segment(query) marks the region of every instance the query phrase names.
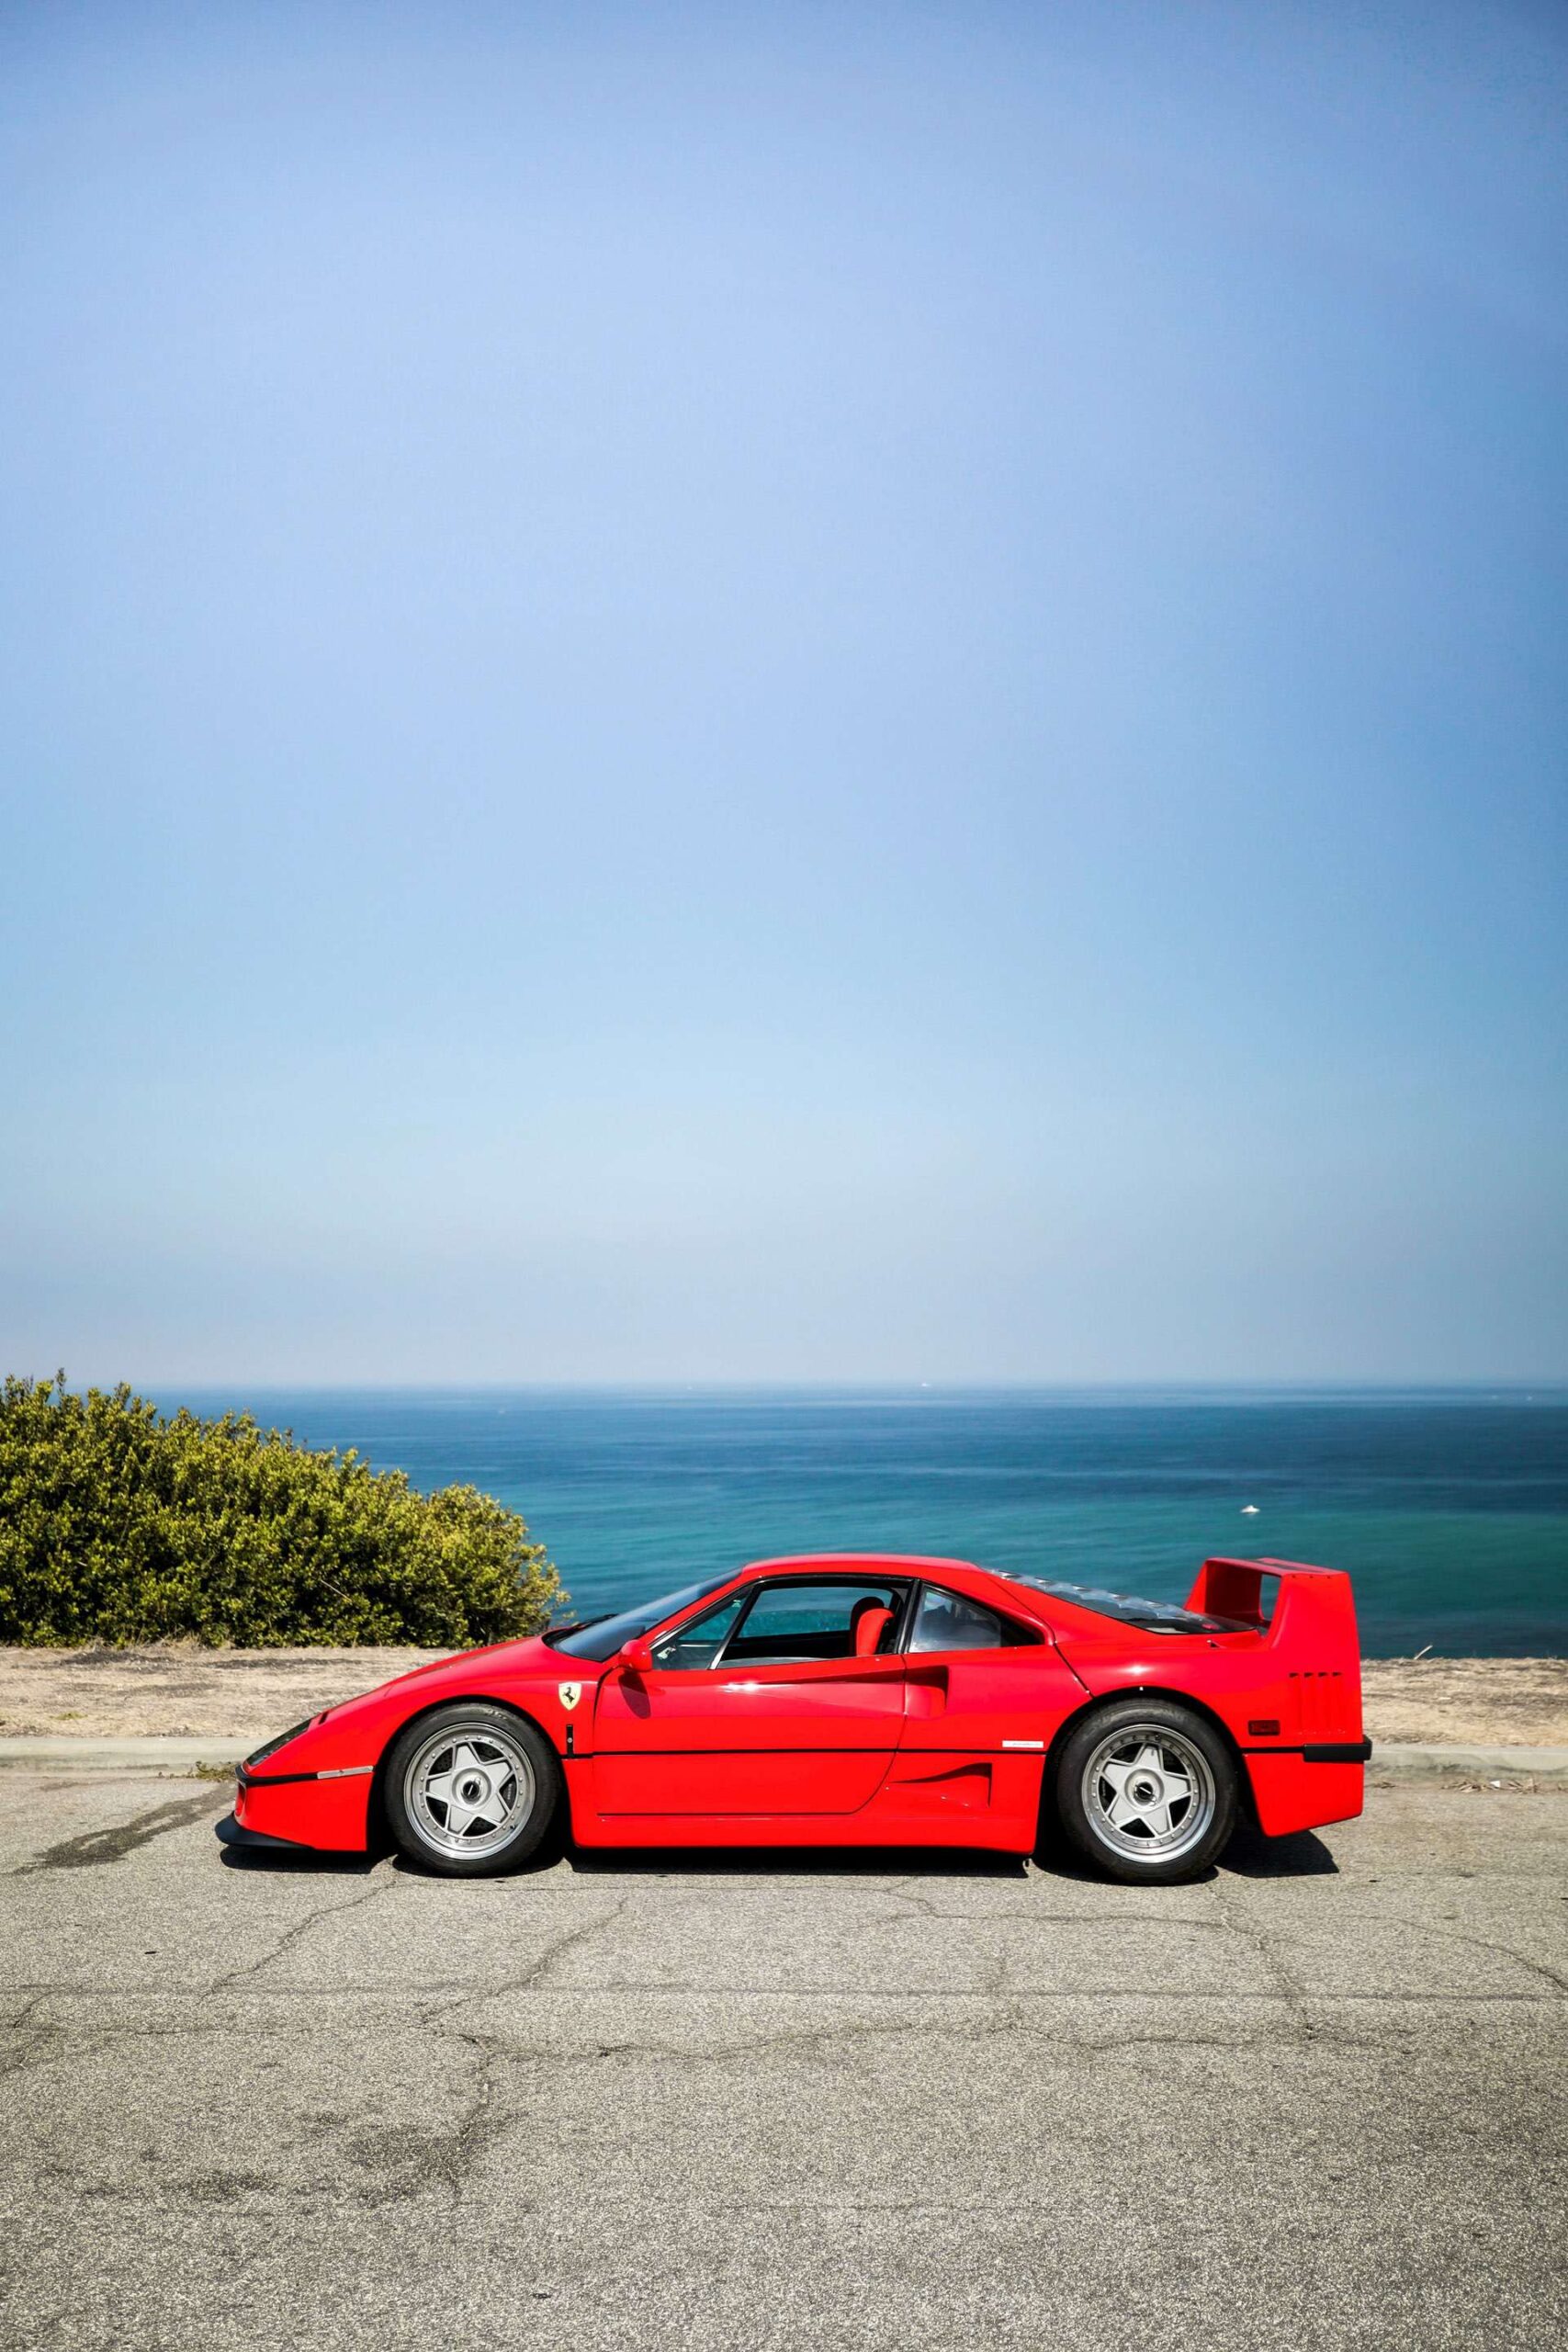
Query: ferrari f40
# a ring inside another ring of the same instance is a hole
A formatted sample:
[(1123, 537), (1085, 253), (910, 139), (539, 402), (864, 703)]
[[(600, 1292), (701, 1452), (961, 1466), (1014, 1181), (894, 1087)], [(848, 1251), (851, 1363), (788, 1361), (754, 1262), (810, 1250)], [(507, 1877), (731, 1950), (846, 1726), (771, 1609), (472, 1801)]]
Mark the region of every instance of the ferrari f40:
[(1343, 1572), (1271, 1559), (1209, 1559), (1181, 1607), (937, 1557), (834, 1555), (768, 1560), (705, 1579), (624, 1612), (427, 1665), (287, 1731), (246, 1758), (220, 1838), (231, 1845), (365, 1852), (389, 1840), (420, 1865), (447, 1876), (489, 1874), (523, 1864), (555, 1828), (582, 1847), (965, 1847), (1024, 1855), (1058, 1835), (1098, 1869), (1128, 1882), (1170, 1883), (1205, 1871), (1244, 1812), (1274, 1837), (1359, 1815), (1370, 1744), (1362, 1735), (1359, 1643), (1349, 1579)]

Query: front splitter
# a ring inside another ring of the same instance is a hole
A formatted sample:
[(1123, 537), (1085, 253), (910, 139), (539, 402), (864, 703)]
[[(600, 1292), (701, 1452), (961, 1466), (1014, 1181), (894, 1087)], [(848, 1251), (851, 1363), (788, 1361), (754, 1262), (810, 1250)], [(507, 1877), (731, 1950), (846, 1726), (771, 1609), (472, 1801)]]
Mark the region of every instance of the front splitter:
[(290, 1840), (252, 1829), (242, 1824), (231, 1814), (215, 1824), (215, 1835), (223, 1845), (244, 1849), (308, 1852), (315, 1850), (299, 1841)]

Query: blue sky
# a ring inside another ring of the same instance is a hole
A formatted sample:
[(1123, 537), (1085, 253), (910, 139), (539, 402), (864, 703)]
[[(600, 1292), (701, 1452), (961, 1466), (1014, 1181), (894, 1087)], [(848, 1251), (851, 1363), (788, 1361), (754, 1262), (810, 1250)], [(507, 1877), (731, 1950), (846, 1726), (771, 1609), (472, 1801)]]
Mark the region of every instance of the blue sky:
[(353, 7), (270, 5), (0, 9), (0, 1352), (11, 1369), (168, 1380), (1460, 1378), (1568, 1374), (1564, 809), (1565, 17), (1553, 8), (1408, 6)]

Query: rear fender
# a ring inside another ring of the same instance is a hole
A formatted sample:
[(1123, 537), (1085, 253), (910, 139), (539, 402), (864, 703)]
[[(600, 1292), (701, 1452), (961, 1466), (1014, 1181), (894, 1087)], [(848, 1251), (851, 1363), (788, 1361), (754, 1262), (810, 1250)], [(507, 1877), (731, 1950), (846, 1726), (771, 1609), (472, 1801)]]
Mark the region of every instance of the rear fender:
[[(1362, 1736), (1360, 1653), (1350, 1577), (1345, 1572), (1269, 1558), (1247, 1560), (1215, 1558), (1204, 1562), (1187, 1605), (1202, 1613), (1241, 1622), (1259, 1636), (1258, 1665), (1279, 1682), (1280, 1732), (1260, 1737), (1299, 1743), (1358, 1742)], [(1273, 1609), (1267, 1609), (1266, 1581), (1274, 1587)]]
[(1132, 1683), (1089, 1699), (1058, 1726), (1047, 1751), (1042, 1783), (1043, 1804), (1053, 1803), (1061, 1754), (1069, 1737), (1087, 1719), (1128, 1698), (1156, 1700), (1179, 1706), (1202, 1718), (1219, 1737), (1231, 1757), (1237, 1774), (1238, 1794), (1244, 1803), (1251, 1804), (1252, 1787), (1247, 1760), (1232, 1730), (1221, 1715), (1190, 1691), (1153, 1683)]
[[(1188, 1606), (1256, 1628), (1260, 1658), (1271, 1662), (1278, 1698), (1260, 1723), (1248, 1722), (1246, 1757), (1258, 1820), (1266, 1834), (1280, 1836), (1358, 1816), (1364, 1802), (1364, 1766), (1342, 1753), (1363, 1741), (1359, 1643), (1350, 1578), (1341, 1571), (1269, 1558), (1245, 1560), (1216, 1558), (1203, 1563)], [(1332, 1761), (1314, 1749), (1343, 1752)], [(1270, 1612), (1265, 1587), (1271, 1584), (1275, 1594)]]
[(1319, 1764), (1307, 1761), (1298, 1747), (1269, 1752), (1244, 1747), (1225, 1719), (1189, 1690), (1140, 1680), (1103, 1692), (1075, 1711), (1057, 1729), (1047, 1753), (1042, 1784), (1042, 1827), (1047, 1826), (1047, 1808), (1053, 1805), (1061, 1754), (1068, 1736), (1089, 1718), (1128, 1697), (1165, 1701), (1200, 1715), (1221, 1738), (1236, 1769), (1239, 1802), (1264, 1835), (1276, 1837), (1358, 1816), (1363, 1808), (1364, 1773), (1360, 1763)]

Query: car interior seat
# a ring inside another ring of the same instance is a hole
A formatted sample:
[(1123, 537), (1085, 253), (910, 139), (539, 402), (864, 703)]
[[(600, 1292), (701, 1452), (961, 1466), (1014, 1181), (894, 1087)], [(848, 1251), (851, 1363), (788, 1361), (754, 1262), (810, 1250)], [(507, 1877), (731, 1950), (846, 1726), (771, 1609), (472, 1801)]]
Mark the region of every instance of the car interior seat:
[(867, 1596), (855, 1603), (851, 1614), (851, 1630), (853, 1656), (867, 1657), (876, 1654), (883, 1634), (893, 1620), (894, 1612), (889, 1607)]

